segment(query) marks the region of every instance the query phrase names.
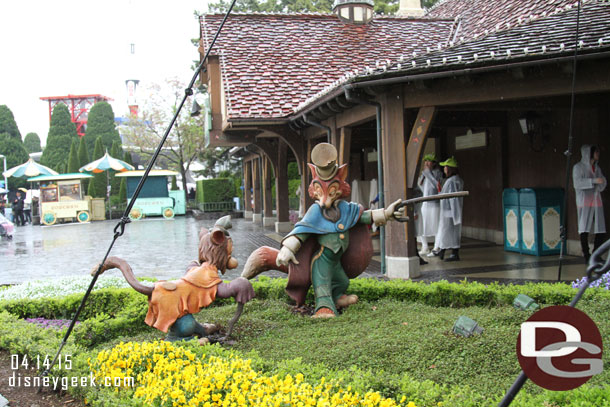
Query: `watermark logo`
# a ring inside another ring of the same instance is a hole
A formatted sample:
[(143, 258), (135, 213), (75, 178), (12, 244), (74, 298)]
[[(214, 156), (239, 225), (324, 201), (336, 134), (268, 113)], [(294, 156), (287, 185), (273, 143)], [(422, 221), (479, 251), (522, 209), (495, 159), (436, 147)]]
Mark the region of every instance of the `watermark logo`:
[(517, 342), (517, 354), (520, 365), (528, 378), (538, 385), (548, 390), (561, 391), (571, 390), (580, 386), (586, 382), (594, 375), (601, 373), (603, 369), (602, 354), (603, 347), (601, 335), (596, 325), (584, 312), (572, 307), (564, 306), (551, 306), (538, 311), (521, 325), (521, 329)]

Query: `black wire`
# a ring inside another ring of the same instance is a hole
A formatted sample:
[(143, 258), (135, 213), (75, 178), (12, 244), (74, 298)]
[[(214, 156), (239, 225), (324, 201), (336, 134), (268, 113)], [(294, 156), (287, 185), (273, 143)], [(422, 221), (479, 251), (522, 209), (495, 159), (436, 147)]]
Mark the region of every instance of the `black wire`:
[[(569, 124), (568, 139), (568, 147), (565, 154), (567, 158), (566, 169), (566, 181), (565, 185), (561, 227), (560, 232), (562, 243), (560, 249), (558, 276), (558, 281), (561, 281), (561, 274), (564, 249), (567, 243), (566, 222), (566, 216), (568, 200), (568, 190), (570, 183), (570, 171), (573, 140), (573, 121), (575, 101), (575, 94), (576, 72), (578, 51), (579, 33), (579, 26), (581, 7), (581, 1), (578, 2), (573, 63), (571, 94), (571, 100)], [(526, 375), (522, 370), (518, 377), (502, 399), (498, 407), (506, 407), (510, 405), (527, 380)], [(601, 277), (600, 269), (604, 268), (600, 266), (592, 267), (594, 258), (591, 258), (590, 265), (588, 271), (588, 281), (583, 285), (570, 304), (571, 307), (575, 307), (577, 303), (593, 280)], [(598, 263), (602, 252), (605, 252), (610, 246), (610, 239), (595, 252)], [(610, 257), (608, 263), (608, 268), (610, 268)], [(601, 250), (603, 246), (604, 250)]]
[(581, 0), (578, 1), (574, 52), (573, 61), (573, 66), (571, 90), (571, 100), (569, 121), (568, 146), (565, 153), (567, 161), (566, 165), (564, 197), (562, 215), (562, 219), (560, 229), (561, 243), (558, 270), (558, 276), (557, 281), (561, 281), (561, 276), (564, 254), (564, 252), (567, 246), (567, 234), (566, 223), (568, 199), (568, 191), (570, 183), (571, 160), (573, 143), (573, 122), (575, 102), (575, 92), (576, 78), (579, 32), (579, 26), (581, 6)]
[(128, 216), (161, 150), (188, 96), (193, 94), (192, 88), (208, 57), (222, 29), (237, 0), (233, 0), (222, 21), (204, 57), (195, 72), (188, 86), (185, 90), (185, 94), (180, 104), (168, 126), (139, 183), (120, 221), (114, 229), (114, 237), (102, 261), (99, 265), (85, 294), (72, 320), (60, 345), (59, 349), (50, 365), (44, 370), (41, 376), (46, 376), (55, 364), (72, 331), (76, 321), (82, 310), (101, 272), (103, 265), (107, 259), (117, 239), (122, 236), (125, 230), (125, 225), (131, 221)]

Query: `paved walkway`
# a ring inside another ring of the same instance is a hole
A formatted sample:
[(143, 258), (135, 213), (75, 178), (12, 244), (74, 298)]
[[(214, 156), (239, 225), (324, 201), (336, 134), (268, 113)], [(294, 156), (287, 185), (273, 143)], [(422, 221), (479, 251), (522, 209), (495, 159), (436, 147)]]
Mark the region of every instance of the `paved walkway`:
[[(104, 256), (113, 237), (113, 230), (118, 220), (48, 226), (35, 226), (29, 225), (17, 228), (13, 240), (0, 239), (0, 285), (18, 283), (32, 279), (87, 274)], [(212, 227), (213, 221), (199, 221), (191, 217), (178, 217), (173, 220), (153, 218), (127, 224), (125, 234), (116, 241), (111, 254), (123, 258), (129, 262), (137, 276), (148, 276), (160, 279), (172, 279), (181, 276), (186, 265), (197, 257), (198, 233), (201, 227)], [(535, 257), (506, 252), (500, 247), (486, 242), (464, 239), (460, 262), (446, 263), (437, 258), (428, 259), (430, 264), (421, 267), (422, 275), (417, 281), (437, 281), (443, 279), (454, 281), (466, 279), (487, 282), (494, 281), (520, 283), (527, 281), (557, 281), (558, 256)], [(243, 219), (234, 219), (231, 235), (235, 243), (234, 255), (240, 263), (238, 269), (227, 271), (226, 278), (231, 279), (240, 275), (247, 258), (253, 250), (264, 245), (278, 248), (282, 236), (277, 234), (270, 228), (265, 228)], [(569, 256), (564, 262), (561, 280), (572, 281), (585, 275), (585, 266), (581, 259)], [(381, 278), (379, 258), (375, 258), (362, 276)], [(270, 276), (284, 276), (279, 272), (266, 272)], [(116, 270), (107, 273), (121, 274)]]

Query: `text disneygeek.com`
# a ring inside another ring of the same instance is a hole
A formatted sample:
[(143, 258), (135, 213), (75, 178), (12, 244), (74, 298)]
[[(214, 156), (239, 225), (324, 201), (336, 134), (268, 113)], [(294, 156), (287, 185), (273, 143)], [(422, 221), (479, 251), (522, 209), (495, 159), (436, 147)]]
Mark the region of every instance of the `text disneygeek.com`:
[[(95, 378), (92, 373), (90, 376), (56, 377), (21, 374), (24, 372), (34, 372), (51, 368), (51, 358), (47, 355), (30, 357), (26, 355), (11, 355), (11, 367), (12, 373), (9, 377), (9, 387), (39, 387), (51, 388), (54, 390), (66, 390), (70, 387), (134, 387), (134, 377), (113, 377)], [(72, 355), (59, 355), (53, 367), (53, 370), (58, 370), (62, 368), (65, 370), (71, 370), (72, 366)]]
[(75, 377), (24, 376), (14, 371), (9, 378), (9, 387), (40, 387), (51, 388), (56, 391), (60, 389), (66, 391), (70, 387), (134, 387), (134, 377), (106, 377), (102, 379), (96, 379), (91, 373), (89, 377)]

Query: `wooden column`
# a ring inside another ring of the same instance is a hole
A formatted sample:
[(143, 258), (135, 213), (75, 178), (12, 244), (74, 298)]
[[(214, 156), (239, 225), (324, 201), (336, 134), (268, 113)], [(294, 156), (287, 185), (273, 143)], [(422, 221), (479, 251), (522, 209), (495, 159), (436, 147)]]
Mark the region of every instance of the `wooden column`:
[(352, 129), (348, 127), (341, 127), (339, 134), (339, 144), (338, 148), (339, 158), (339, 165), (349, 164), (350, 159), (351, 137)]
[(272, 196), (272, 189), (271, 185), (272, 171), (272, 166), (270, 161), (265, 156), (263, 159), (263, 198), (264, 206), (263, 204), (264, 217), (269, 218), (273, 217)]
[(288, 184), (288, 179), (287, 174), (288, 170), (287, 153), (287, 149), (288, 147), (286, 143), (280, 140), (278, 148), (278, 164), (276, 178), (276, 209), (278, 220), (278, 222), (285, 222), (289, 221), (289, 207)]
[(308, 140), (306, 146), (306, 159), (304, 160), (302, 172), (302, 178), (301, 189), (303, 192), (301, 195), (301, 199), (304, 203), (305, 211), (314, 203), (313, 199), (309, 195), (307, 191), (310, 183), (312, 179), (310, 170), (307, 163), (311, 163), (311, 156), (312, 144), (311, 140)]
[[(404, 110), (403, 105), (401, 88), (395, 88), (386, 94), (382, 101), (382, 145), (384, 180), (384, 195), (386, 207), (398, 199), (407, 199), (407, 186), (406, 179), (407, 171)], [(403, 224), (390, 220), (385, 228), (386, 262), (386, 271), (389, 278), (411, 278), (419, 275), (419, 260), (417, 253), (415, 230), (415, 222), (408, 222), (406, 228)], [(408, 209), (407, 215), (413, 220), (413, 209), (411, 205)]]
[(256, 158), (257, 159), (252, 160), (252, 168), (253, 190), (254, 205), (253, 212), (253, 221), (259, 221), (262, 219), (261, 190), (260, 164), (260, 159)]
[(289, 207), (288, 184), (288, 178), (287, 174), (288, 170), (288, 164), (287, 160), (288, 146), (285, 142), (280, 139), (278, 144), (277, 169), (276, 177), (275, 181), (276, 185), (276, 208), (277, 222), (275, 223), (276, 233), (287, 233), (292, 229), (292, 225), (289, 220)]
[(244, 177), (244, 219), (252, 219), (252, 213), (253, 209), (251, 205), (251, 201), (252, 195), (251, 191), (252, 185), (252, 161), (246, 161), (243, 163)]

